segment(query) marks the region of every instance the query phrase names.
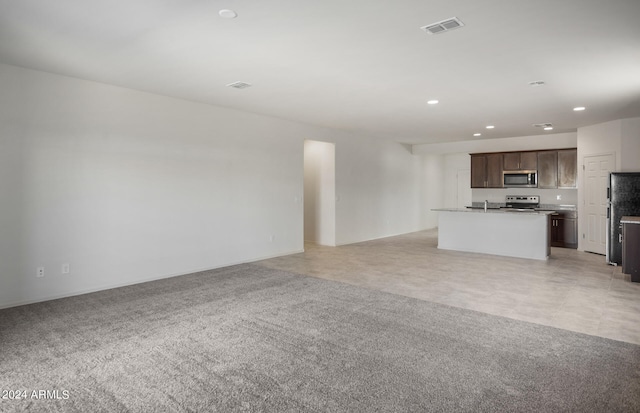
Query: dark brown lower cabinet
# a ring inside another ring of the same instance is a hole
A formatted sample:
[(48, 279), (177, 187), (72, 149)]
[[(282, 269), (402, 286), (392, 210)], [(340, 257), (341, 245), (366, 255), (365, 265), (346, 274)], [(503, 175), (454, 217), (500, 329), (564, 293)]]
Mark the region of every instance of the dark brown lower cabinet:
[(554, 247), (560, 247), (577, 249), (578, 240), (577, 231), (577, 212), (573, 211), (557, 211), (551, 215), (550, 230), (550, 245)]
[(640, 217), (628, 217), (626, 216), (621, 218), (622, 228), (622, 272), (631, 276), (631, 282), (640, 282)]

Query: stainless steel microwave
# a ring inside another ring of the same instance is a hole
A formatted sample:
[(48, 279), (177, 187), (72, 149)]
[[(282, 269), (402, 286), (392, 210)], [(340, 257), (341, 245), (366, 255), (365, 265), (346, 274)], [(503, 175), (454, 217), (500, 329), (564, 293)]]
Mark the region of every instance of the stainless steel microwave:
[(538, 184), (537, 177), (537, 171), (533, 170), (520, 170), (518, 171), (503, 171), (503, 187), (510, 188), (537, 188)]

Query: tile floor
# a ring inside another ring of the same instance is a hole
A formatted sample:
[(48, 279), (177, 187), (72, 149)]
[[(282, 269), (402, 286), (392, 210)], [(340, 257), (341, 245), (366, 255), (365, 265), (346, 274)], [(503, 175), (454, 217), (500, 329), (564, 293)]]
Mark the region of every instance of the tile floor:
[(604, 256), (562, 248), (552, 248), (550, 260), (542, 261), (441, 250), (437, 250), (437, 230), (429, 230), (339, 247), (326, 247), (305, 243), (305, 252), (261, 261), (256, 264), (264, 266), (375, 289), (425, 300), (613, 339), (640, 344), (640, 283), (631, 283), (629, 276), (621, 273), (621, 268), (607, 265)]

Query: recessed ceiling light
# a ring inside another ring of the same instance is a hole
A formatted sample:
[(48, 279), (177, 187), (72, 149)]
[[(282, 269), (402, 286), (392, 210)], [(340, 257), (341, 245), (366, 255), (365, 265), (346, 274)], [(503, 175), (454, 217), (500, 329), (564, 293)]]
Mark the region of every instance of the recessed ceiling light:
[(587, 108), (583, 107), (576, 107), (572, 109), (575, 111), (583, 111)]
[(547, 126), (542, 129), (546, 130), (553, 130), (553, 127), (551, 126)]
[(430, 100), (426, 102), (430, 105), (434, 105), (439, 103), (439, 101), (437, 100)]
[(481, 136), (481, 133), (474, 133), (473, 136), (477, 136), (475, 137), (480, 136)]
[(232, 19), (237, 17), (237, 13), (235, 11), (228, 9), (223, 9), (219, 11), (219, 16), (226, 19)]
[(496, 127), (492, 125), (488, 125), (487, 127), (486, 125), (486, 129), (493, 129)]

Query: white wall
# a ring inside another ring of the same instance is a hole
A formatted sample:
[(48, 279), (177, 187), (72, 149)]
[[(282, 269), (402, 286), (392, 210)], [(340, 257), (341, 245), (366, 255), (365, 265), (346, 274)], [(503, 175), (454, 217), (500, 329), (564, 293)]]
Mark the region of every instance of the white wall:
[(635, 172), (640, 171), (640, 118), (627, 118), (598, 124), (578, 129), (578, 159), (580, 165), (585, 156), (601, 155), (606, 154), (614, 154), (616, 161), (616, 171), (621, 172)]
[[(616, 161), (616, 170), (620, 170), (621, 166), (622, 129), (622, 124), (620, 120), (608, 122), (577, 129), (579, 130), (577, 139), (578, 145), (578, 164), (583, 166), (583, 160), (585, 156), (614, 154)], [(581, 170), (580, 166), (579, 172), (580, 177), (582, 178)]]
[[(578, 129), (577, 135), (578, 151), (578, 181), (579, 185), (578, 192), (578, 216), (584, 213), (584, 190), (582, 186), (585, 181), (582, 165), (585, 157), (590, 156), (613, 154), (615, 161), (615, 171), (622, 172), (640, 172), (640, 118), (629, 118), (602, 123)], [(583, 251), (582, 234), (586, 234), (586, 221), (578, 219), (579, 242), (578, 249)]]
[[(391, 142), (100, 84), (0, 64), (0, 267), (0, 308), (32, 302), (301, 251), (303, 246), (303, 139), (336, 142), (336, 239), (343, 244), (421, 229), (420, 160), (404, 146)], [(71, 274), (60, 275), (62, 263), (70, 263)], [(35, 278), (38, 265), (46, 268), (45, 278)]]
[[(457, 208), (462, 206), (461, 203), (468, 203), (466, 202), (460, 202), (459, 195), (462, 189), (464, 193), (464, 189), (458, 187), (458, 174), (465, 173), (470, 173), (470, 155), (465, 153), (443, 155), (444, 163), (443, 181), (444, 185), (444, 201), (442, 207), (449, 208)], [(472, 191), (469, 184), (466, 188), (467, 193), (465, 198), (471, 199)]]
[(518, 151), (548, 149), (575, 148), (577, 143), (577, 135), (575, 132), (567, 133), (549, 134), (507, 138), (471, 140), (445, 143), (427, 144), (421, 144), (413, 145), (412, 150), (413, 154), (442, 154), (498, 152)]
[(640, 172), (640, 118), (621, 119), (621, 172)]
[(445, 160), (443, 156), (439, 155), (424, 155), (421, 170), (421, 175), (423, 179), (422, 186), (423, 190), (421, 203), (424, 207), (421, 216), (422, 228), (434, 228), (438, 226), (438, 212), (432, 211), (432, 209), (443, 207), (445, 200), (445, 190), (446, 184), (444, 179), (445, 167)]
[(304, 237), (306, 241), (328, 246), (335, 246), (335, 207), (336, 203), (335, 196), (335, 144), (308, 140), (304, 144)]
[(421, 157), (411, 155), (410, 147), (388, 141), (363, 137), (355, 137), (336, 142), (336, 244), (341, 245), (393, 235), (411, 232), (426, 228), (421, 218), (421, 214), (425, 207), (421, 203), (423, 188), (422, 167), (423, 163)]

